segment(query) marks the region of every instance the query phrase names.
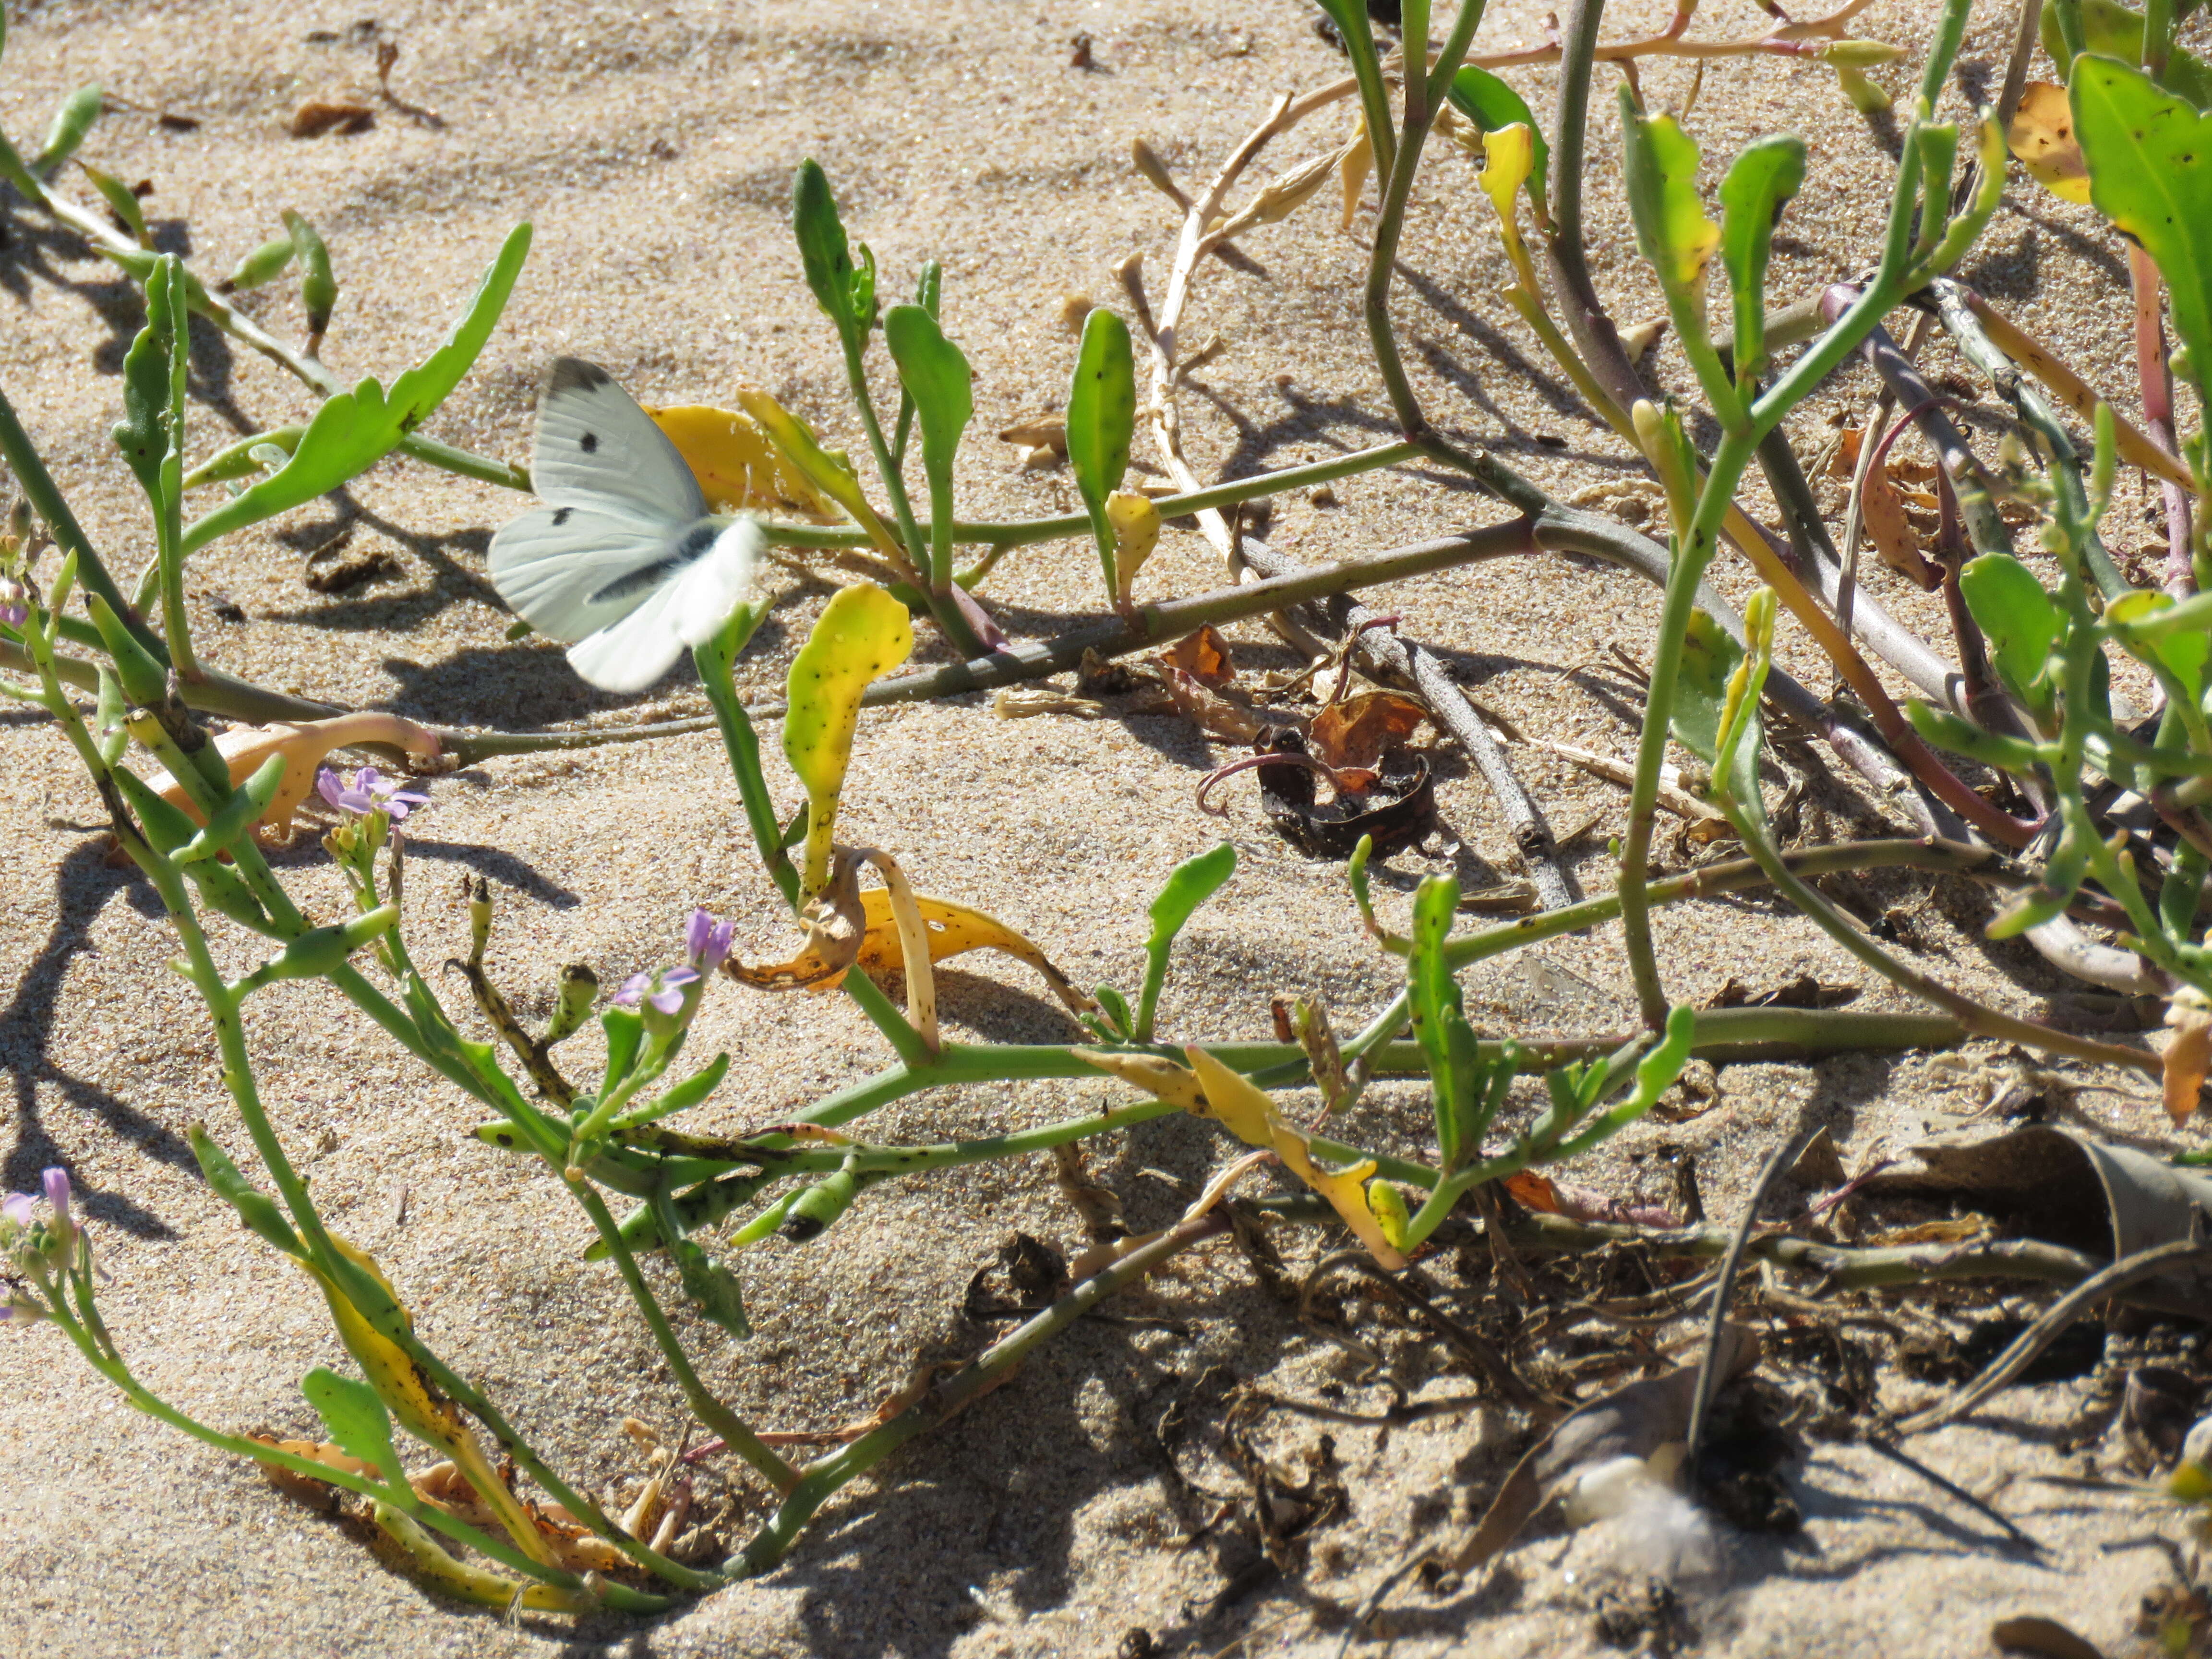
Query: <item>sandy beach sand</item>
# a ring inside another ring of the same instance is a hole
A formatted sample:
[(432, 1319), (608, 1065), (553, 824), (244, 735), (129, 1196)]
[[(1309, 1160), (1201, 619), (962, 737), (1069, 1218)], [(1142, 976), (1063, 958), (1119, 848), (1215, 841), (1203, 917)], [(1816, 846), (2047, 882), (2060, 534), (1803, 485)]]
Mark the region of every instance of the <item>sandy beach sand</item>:
[[(1076, 505), (1064, 470), (1022, 469), (991, 434), (1064, 399), (1070, 296), (1120, 304), (1113, 270), (1141, 250), (1164, 282), (1176, 222), (1127, 159), (1141, 136), (1194, 187), (1280, 94), (1341, 71), (1295, 1), (854, 0), (639, 6), (10, 3), (0, 127), (34, 144), (54, 104), (96, 80), (126, 104), (105, 115), (83, 152), (135, 182), (161, 243), (212, 277), (274, 233), (286, 208), (319, 227), (344, 288), (325, 355), (340, 377), (390, 375), (440, 338), (513, 223), (536, 227), (535, 247), (477, 368), (427, 429), (492, 456), (526, 459), (536, 388), (550, 360), (573, 353), (605, 366), (643, 402), (722, 404), (752, 381), (856, 449), (832, 337), (799, 276), (788, 180), (803, 157), (827, 168), (848, 226), (875, 249), (887, 294), (945, 264), (945, 323), (976, 368), (976, 418), (963, 459), (963, 512), (1033, 517)], [(1364, 1315), (1387, 1370), (1372, 1379), (1216, 1245), (1087, 1324), (824, 1511), (786, 1565), (656, 1621), (572, 1621), (465, 1611), (371, 1557), (349, 1528), (120, 1404), (50, 1330), (0, 1339), (0, 1654), (985, 1656), (1332, 1653), (1346, 1618), (1416, 1538), (1475, 1515), (1527, 1442), (1489, 1405), (1397, 1426), (1272, 1413), (1252, 1443), (1283, 1471), (1329, 1470), (1346, 1494), (1308, 1560), (1239, 1586), (1234, 1551), (1182, 1544), (1218, 1498), (1248, 1491), (1218, 1431), (1229, 1383), (1376, 1412), (1480, 1392), (1419, 1328)], [(204, 1186), (184, 1141), (195, 1120), (241, 1155), (245, 1139), (173, 941), (145, 884), (112, 867), (100, 812), (48, 725), (0, 712), (0, 1042), (14, 1108), (5, 1185), (65, 1164), (96, 1231), (104, 1310), (145, 1382), (227, 1431), (311, 1434), (300, 1375), (344, 1363), (313, 1288), (258, 1243)], [(1288, 848), (1267, 824), (1248, 778), (1225, 821), (1192, 801), (1224, 750), (1169, 715), (1000, 721), (981, 695), (868, 714), (846, 793), (845, 832), (896, 853), (918, 886), (982, 907), (1029, 933), (1079, 984), (1134, 983), (1158, 884), (1225, 836), (1239, 866), (1185, 936), (1162, 1026), (1176, 1037), (1262, 1037), (1278, 992), (1321, 994), (1347, 1030), (1401, 979), (1362, 933), (1340, 868)], [(672, 1441), (689, 1427), (681, 1399), (611, 1271), (580, 1258), (588, 1228), (544, 1173), (470, 1133), (483, 1115), (331, 994), (287, 985), (253, 1003), (249, 1037), (278, 1124), (334, 1224), (372, 1250), (427, 1337), (582, 1486), (620, 1499), (641, 1477), (633, 1415)], [(1992, 1619), (2038, 1612), (2123, 1652), (2136, 1601), (2166, 1571), (2137, 1539), (2164, 1517), (2123, 1495), (2039, 1486), (2086, 1384), (2018, 1390), (1915, 1454), (2006, 1511), (2047, 1547), (2037, 1554), (1863, 1447), (1810, 1441), (1795, 1536), (1730, 1535), (1718, 1576), (1682, 1591), (1700, 1653), (1792, 1656), (1987, 1652)], [(192, 569), (196, 629), (216, 666), (314, 698), (512, 729), (696, 714), (705, 703), (688, 665), (642, 697), (589, 691), (554, 648), (506, 642), (485, 566), (489, 534), (523, 498), (394, 459), (330, 500), (226, 540)], [(789, 938), (712, 738), (493, 761), (431, 784), (410, 824), (409, 938), (418, 960), (465, 948), (461, 882), (489, 879), (498, 903), (491, 966), (524, 1012), (542, 1016), (560, 966), (588, 962), (605, 984), (671, 958), (695, 903), (738, 921), (739, 949), (777, 954)], [(750, 1341), (686, 1320), (709, 1382), (750, 1421), (822, 1430), (867, 1416), (921, 1354), (974, 1350), (969, 1281), (1017, 1231), (1080, 1248), (1048, 1160), (958, 1170), (874, 1190), (827, 1239), (744, 1258)], [(1182, 410), (1204, 477), (1286, 466), (1390, 435), (1358, 320), (1371, 198), (1353, 239), (1326, 200), (1203, 271), (1185, 336), (1221, 353), (1196, 373)], [(1442, 155), (1417, 188), (1398, 289), (1407, 356), (1436, 422), (1570, 498), (1641, 476), (1494, 294), (1508, 274), (1469, 163)], [(1513, 562), (1391, 589), (1404, 629), (1525, 731), (1619, 756), (1641, 703), (1607, 654), (1648, 659), (1658, 599), (1620, 572), (1571, 559)], [(134, 572), (150, 544), (109, 431), (136, 292), (76, 238), (17, 214), (0, 242), (0, 380), (97, 544)], [(1772, 1146), (1825, 1124), (1852, 1165), (1974, 1103), (1925, 1054), (1723, 1067), (1713, 1109), (1638, 1127), (1575, 1172), (1607, 1189), (1663, 1198), (1670, 1157), (1696, 1156), (1705, 1206), (1732, 1220)], [(1691, 123), (1715, 171), (1750, 137), (1786, 125), (1811, 140), (1813, 181), (1777, 239), (1777, 288), (1791, 295), (1863, 269), (1892, 176), (1877, 137), (1818, 65), (1728, 58), (1711, 64)], [(1622, 1571), (1619, 1539), (1540, 1527), (1477, 1587), (1400, 1593), (1377, 1639), (1392, 1658), (1595, 1651), (1595, 1600)], [(2118, 244), (2087, 212), (2017, 182), (1969, 271), (1984, 291), (2132, 398)], [(841, 1000), (714, 988), (693, 1041), (736, 1063), (696, 1127), (769, 1122), (888, 1060)], [(1808, 973), (1905, 1008), (1811, 925), (1757, 895), (1671, 914), (1662, 926), (1668, 981), (1701, 1000)], [(1433, 538), (1503, 511), (1425, 467), (1277, 501), (1273, 546), (1307, 562)], [(2066, 988), (2024, 947), (1978, 938), (1980, 908), (1917, 878), (1868, 881), (1920, 961), (1973, 994), (2027, 1014)], [(1617, 929), (1468, 977), (1484, 1019), (1499, 1028), (1618, 1026), (1632, 1011)], [(1181, 1118), (1101, 1143), (1092, 1172), (1123, 1194), (1133, 1225), (1159, 1226), (1231, 1152), (1210, 1126)], [(240, 434), (304, 418), (312, 399), (274, 364), (195, 326), (194, 456)], [(1438, 868), (1473, 886), (1519, 873), (1510, 836), (1480, 775), (1439, 751), (1441, 815), (1462, 846), (1406, 855), (1383, 873), (1387, 918)], [(943, 1091), (885, 1110), (871, 1132), (902, 1141), (1042, 1124), (1117, 1097), (1099, 1082)], [(986, 591), (1016, 638), (1101, 614), (1096, 556), (1069, 540), (1012, 554)], [(1626, 817), (1623, 794), (1537, 750), (1511, 752), (1586, 891), (1608, 882), (1607, 839)], [(940, 980), (949, 1028), (1006, 1042), (1078, 1035), (1018, 965), (972, 957)], [(1659, 309), (1627, 231), (1610, 93), (1595, 100), (1591, 239), (1601, 290), (1638, 321)], [(773, 696), (830, 582), (779, 569), (784, 595), (740, 681)], [(1348, 1139), (1413, 1153), (1428, 1144), (1417, 1091), (1380, 1085), (1360, 1103)], [(1225, 579), (1198, 534), (1172, 529), (1139, 586), (1147, 596), (1197, 592)], [(339, 594), (302, 581), (303, 556), (349, 525), (389, 573)], [(1802, 453), (1870, 392), (1863, 370), (1838, 377), (1793, 422)], [(305, 901), (335, 914), (343, 889), (311, 834), (279, 864)], [(2165, 1121), (2139, 1079), (2084, 1109), (2156, 1145)], [(1879, 0), (1854, 27), (1917, 54), (1935, 9)], [(317, 139), (287, 133), (309, 98), (364, 99), (374, 125)], [(2000, 78), (2008, 15), (1978, 14), (1961, 72), (1970, 87)], [(1535, 0), (1500, 3), (1480, 46), (1543, 39)], [(1941, 609), (1884, 570), (1869, 591), (1936, 638)], [(1348, 109), (1320, 115), (1272, 158), (1281, 169), (1343, 139)], [(709, 1474), (740, 1542), (765, 1512), (759, 1485)], [(1256, 621), (1228, 630), (1249, 672), (1296, 659)], [(1754, 33), (1768, 21), (1741, 3), (1707, 6), (1701, 35)], [(288, 339), (301, 329), (283, 283), (244, 307)], [(1280, 1235), (1294, 1278), (1343, 1237)], [(1831, 678), (1800, 635), (1783, 654), (1810, 684)], [(1691, 70), (1650, 68), (1646, 92), (1688, 95)], [(397, 42), (392, 93), (375, 98), (374, 45)], [(1663, 5), (1624, 9), (1608, 34), (1664, 21)], [(258, 958), (234, 930), (219, 935), (233, 970)], [(1540, 112), (1548, 73), (1512, 75)], [(1723, 590), (1741, 600), (1747, 575), (1723, 560)], [(770, 775), (787, 805), (798, 793), (779, 755)]]

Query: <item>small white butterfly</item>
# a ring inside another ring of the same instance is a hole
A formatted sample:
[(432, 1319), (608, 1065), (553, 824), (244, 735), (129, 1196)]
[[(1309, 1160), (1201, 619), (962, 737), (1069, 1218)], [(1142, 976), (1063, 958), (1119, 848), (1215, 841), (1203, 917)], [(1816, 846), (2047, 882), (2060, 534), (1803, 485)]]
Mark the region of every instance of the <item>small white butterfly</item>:
[(533, 441), (531, 476), (544, 506), (514, 520), (495, 533), (489, 555), (492, 582), (501, 598), (537, 630), (572, 645), (567, 658), (583, 679), (608, 692), (637, 692), (660, 678), (684, 650), (709, 640), (755, 589), (763, 537), (753, 519), (711, 515), (696, 479), (676, 447), (605, 369), (565, 356), (555, 362), (540, 402)]

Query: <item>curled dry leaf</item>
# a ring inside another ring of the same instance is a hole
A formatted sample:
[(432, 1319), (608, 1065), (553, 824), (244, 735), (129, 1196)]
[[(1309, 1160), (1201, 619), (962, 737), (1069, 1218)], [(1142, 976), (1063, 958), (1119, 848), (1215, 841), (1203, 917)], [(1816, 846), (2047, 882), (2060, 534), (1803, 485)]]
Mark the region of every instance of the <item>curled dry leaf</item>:
[(1211, 690), (1233, 684), (1237, 678), (1227, 643), (1217, 629), (1209, 623), (1181, 638), (1158, 656), (1158, 660), (1164, 665), (1182, 672)]
[[(951, 902), (917, 894), (914, 897), (927, 936), (929, 958), (933, 963), (975, 950), (994, 950), (1014, 957), (1036, 969), (1064, 1006), (1074, 1014), (1096, 1013), (1097, 1005), (1068, 979), (1036, 945), (1012, 927), (980, 911)], [(870, 889), (862, 896), (863, 937), (852, 965), (872, 973), (902, 971), (905, 953), (894, 918), (890, 891), (886, 889)], [(840, 969), (815, 982), (824, 990), (841, 983), (846, 969)]]
[[(1645, 1460), (1686, 1440), (1697, 1390), (1698, 1366), (1690, 1365), (1625, 1386), (1582, 1407), (1559, 1423), (1510, 1472), (1470, 1539), (1450, 1565), (1462, 1576), (1504, 1550), (1547, 1503), (1569, 1495), (1587, 1474), (1623, 1457)], [(1715, 1354), (1716, 1387), (1749, 1369), (1760, 1354), (1758, 1337), (1744, 1326), (1723, 1323)]]
[[(724, 971), (742, 983), (772, 993), (793, 990), (828, 982), (855, 964), (866, 932), (866, 908), (859, 887), (860, 856), (849, 848), (837, 848), (830, 879), (821, 892), (805, 904), (798, 915), (805, 936), (798, 951), (781, 963), (749, 965), (732, 957), (725, 961)], [(882, 911), (887, 923), (891, 918), (888, 894)]]
[[(1314, 773), (1303, 764), (1280, 763), (1257, 767), (1263, 809), (1285, 841), (1311, 858), (1349, 859), (1363, 837), (1372, 837), (1374, 856), (1383, 857), (1418, 842), (1434, 817), (1433, 781), (1426, 763), (1417, 755), (1407, 755), (1404, 769), (1387, 769), (1358, 794), (1342, 794), (1325, 806), (1316, 805)], [(1295, 731), (1279, 730), (1263, 734), (1255, 746), (1262, 753), (1304, 755), (1304, 741)]]
[(1407, 740), (1428, 716), (1425, 705), (1414, 699), (1395, 691), (1371, 691), (1328, 705), (1315, 716), (1306, 733), (1310, 752), (1334, 769), (1376, 769), (1387, 749)]
[(2035, 1659), (2104, 1659), (2100, 1649), (2057, 1621), (2039, 1615), (2021, 1615), (1995, 1622), (1991, 1629), (1991, 1641), (2004, 1654), (2035, 1656)]
[(374, 124), (374, 112), (367, 106), (347, 100), (308, 100), (297, 106), (288, 125), (289, 134), (295, 139), (312, 138), (332, 132), (343, 136), (365, 131)]
[(1033, 449), (1045, 449), (1062, 459), (1067, 456), (1067, 434), (1066, 416), (1062, 414), (1052, 413), (1027, 418), (1000, 431), (998, 435), (1001, 441)]
[(2065, 87), (2034, 81), (2027, 85), (2007, 135), (2010, 150), (2037, 181), (2062, 199), (2081, 205), (2090, 202), (2090, 185), (2087, 166), (2075, 133), (2069, 94)]
[[(361, 711), (321, 720), (234, 728), (214, 739), (217, 750), (226, 761), (234, 788), (245, 783), (274, 757), (283, 756), (286, 769), (282, 784), (258, 823), (281, 840), (289, 837), (294, 813), (313, 787), (317, 772), (332, 750), (374, 743), (398, 747), (418, 766), (428, 767), (440, 757), (437, 735), (411, 720), (379, 711)], [(201, 823), (205, 821), (183, 787), (165, 770), (148, 778), (148, 787)]]

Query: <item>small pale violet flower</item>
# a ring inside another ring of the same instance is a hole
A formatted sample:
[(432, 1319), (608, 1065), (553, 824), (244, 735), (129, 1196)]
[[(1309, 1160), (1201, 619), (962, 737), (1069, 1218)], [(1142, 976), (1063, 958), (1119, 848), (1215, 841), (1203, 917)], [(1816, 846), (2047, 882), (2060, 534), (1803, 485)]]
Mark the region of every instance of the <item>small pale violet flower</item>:
[(58, 1220), (66, 1224), (70, 1221), (69, 1207), (70, 1194), (70, 1182), (66, 1169), (57, 1166), (48, 1168), (41, 1173), (44, 1194), (53, 1211)]
[(694, 909), (687, 928), (686, 957), (690, 966), (701, 973), (711, 975), (719, 969), (730, 952), (736, 930), (735, 922), (718, 922), (702, 908)]
[(17, 1226), (27, 1226), (33, 1219), (34, 1199), (29, 1194), (10, 1194), (0, 1205), (0, 1219)]
[(699, 971), (689, 966), (676, 966), (652, 973), (641, 972), (631, 976), (617, 993), (614, 1000), (619, 1006), (635, 1008), (645, 1003), (664, 1015), (673, 1016), (682, 1008), (685, 987), (700, 979)]
[(317, 778), (317, 789), (325, 802), (341, 811), (361, 816), (377, 810), (385, 810), (394, 822), (404, 820), (414, 808), (430, 804), (428, 795), (403, 788), (400, 781), (384, 779), (376, 768), (366, 767), (346, 777), (331, 768), (321, 769)]
[(28, 618), (27, 592), (21, 583), (11, 578), (0, 578), (0, 623), (13, 628), (21, 628)]

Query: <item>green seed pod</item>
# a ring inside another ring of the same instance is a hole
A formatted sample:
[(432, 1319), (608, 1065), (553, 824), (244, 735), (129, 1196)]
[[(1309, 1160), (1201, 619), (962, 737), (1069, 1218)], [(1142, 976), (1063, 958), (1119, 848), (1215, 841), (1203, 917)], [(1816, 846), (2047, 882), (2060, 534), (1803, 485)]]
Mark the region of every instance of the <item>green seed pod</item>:
[(289, 943), (283, 951), (239, 983), (244, 992), (276, 981), (323, 976), (342, 966), (352, 952), (389, 930), (398, 921), (398, 907), (389, 904), (342, 923), (313, 929)]
[(807, 1243), (826, 1231), (852, 1206), (860, 1188), (858, 1172), (847, 1167), (833, 1173), (813, 1186), (804, 1190), (790, 1201), (780, 1232), (793, 1243)]
[(549, 1048), (562, 1041), (581, 1027), (596, 1000), (600, 985), (594, 972), (588, 965), (578, 963), (562, 969), (556, 1012), (542, 1042)]
[(188, 1140), (206, 1180), (219, 1195), (234, 1206), (246, 1226), (276, 1248), (303, 1261), (308, 1253), (275, 1201), (250, 1183), (221, 1147), (210, 1136), (204, 1123), (194, 1123), (188, 1127)]
[(224, 853), (249, 826), (259, 821), (284, 782), (289, 768), (287, 757), (281, 754), (273, 756), (230, 795), (229, 799), (211, 816), (206, 827), (175, 855), (179, 864), (191, 865)]
[(117, 222), (143, 247), (150, 249), (151, 240), (139, 198), (122, 181), (87, 164), (81, 163), (83, 172), (105, 200)]
[(301, 268), (301, 297), (306, 313), (311, 350), (319, 349), (337, 302), (338, 286), (325, 243), (313, 223), (294, 210), (287, 210), (283, 216)]
[(292, 263), (296, 252), (295, 242), (289, 235), (267, 242), (244, 257), (217, 286), (217, 291), (223, 294), (256, 288), (276, 278)]
[[(775, 1176), (771, 1172), (746, 1170), (733, 1173), (676, 1194), (671, 1201), (680, 1223), (688, 1232), (714, 1225), (739, 1206), (750, 1201)], [(633, 1251), (659, 1248), (661, 1231), (650, 1205), (641, 1207), (621, 1224), (618, 1233)], [(611, 1253), (605, 1240), (595, 1241), (585, 1252), (586, 1260), (604, 1260)], [(781, 1218), (783, 1210), (772, 1206), (771, 1212)]]
[(256, 453), (270, 447), (281, 450), (287, 459), (295, 452), (307, 428), (296, 424), (253, 434), (221, 449), (185, 476), (182, 485), (188, 489), (210, 483), (246, 478), (264, 469), (265, 463)]
[(76, 89), (64, 100), (49, 128), (42, 149), (32, 164), (32, 171), (46, 179), (79, 148), (103, 108), (103, 92), (98, 84), (91, 84)]
[[(130, 770), (118, 767), (111, 774), (125, 803), (136, 817), (149, 844), (161, 854), (170, 854), (189, 843), (198, 833), (200, 827), (181, 809), (169, 802)], [(152, 725), (151, 716), (135, 709), (130, 717), (134, 728), (143, 723)]]

